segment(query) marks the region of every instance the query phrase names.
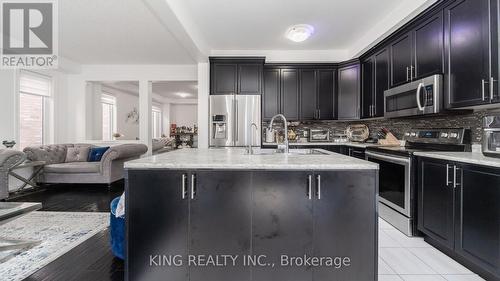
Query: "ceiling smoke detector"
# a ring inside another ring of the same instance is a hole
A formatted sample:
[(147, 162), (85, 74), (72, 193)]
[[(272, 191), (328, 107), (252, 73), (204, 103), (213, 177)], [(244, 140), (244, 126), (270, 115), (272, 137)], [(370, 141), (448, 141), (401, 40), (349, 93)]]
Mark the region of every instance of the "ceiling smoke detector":
[(302, 42), (308, 39), (314, 32), (314, 27), (310, 25), (306, 24), (298, 24), (300, 25), (295, 25), (289, 28), (286, 33), (285, 36), (290, 40), (296, 42)]

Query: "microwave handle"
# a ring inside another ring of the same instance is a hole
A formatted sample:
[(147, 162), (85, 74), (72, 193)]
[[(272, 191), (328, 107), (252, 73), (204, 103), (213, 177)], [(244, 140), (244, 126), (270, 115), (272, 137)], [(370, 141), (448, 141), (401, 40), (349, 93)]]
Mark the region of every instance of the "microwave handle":
[(424, 85), (423, 83), (419, 83), (419, 84), (416, 91), (416, 97), (418, 109), (421, 111), (424, 111), (424, 107), (421, 105), (420, 100), (421, 94), (420, 96), (421, 90)]

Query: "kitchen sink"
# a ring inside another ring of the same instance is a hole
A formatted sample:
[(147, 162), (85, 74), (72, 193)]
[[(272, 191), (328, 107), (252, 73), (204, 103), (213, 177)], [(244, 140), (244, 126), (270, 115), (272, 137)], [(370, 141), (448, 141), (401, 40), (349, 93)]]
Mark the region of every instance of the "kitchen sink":
[[(329, 154), (315, 149), (290, 149), (288, 155), (326, 155)], [(281, 151), (276, 149), (254, 149), (253, 151), (253, 155), (266, 155), (283, 154), (284, 156), (284, 152)], [(246, 155), (249, 152), (245, 152)]]

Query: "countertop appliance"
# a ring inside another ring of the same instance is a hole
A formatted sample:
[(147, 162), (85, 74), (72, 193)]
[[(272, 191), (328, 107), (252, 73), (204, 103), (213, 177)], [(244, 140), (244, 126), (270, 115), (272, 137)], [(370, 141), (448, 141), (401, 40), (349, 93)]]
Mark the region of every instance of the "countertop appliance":
[[(210, 95), (210, 147), (241, 147), (250, 145), (257, 146), (261, 145), (261, 95)], [(256, 123), (257, 129), (251, 125)]]
[(385, 220), (404, 233), (409, 236), (414, 236), (418, 234), (416, 217), (417, 211), (417, 163), (416, 158), (413, 154), (418, 151), (471, 151), (470, 138), (470, 130), (453, 128), (445, 129), (412, 129), (404, 134), (405, 146), (381, 146), (367, 147), (365, 155), (365, 159), (379, 164), (379, 215)]
[(330, 140), (330, 130), (326, 129), (310, 129), (309, 132), (309, 142), (329, 142)]
[(441, 113), (442, 109), (443, 77), (440, 73), (435, 75), (417, 80), (389, 89), (384, 92), (384, 114), (385, 118), (412, 116)]
[(485, 156), (494, 157), (500, 158), (500, 115), (495, 116), (490, 116), (484, 117), (483, 132), (483, 138), (482, 151)]
[(346, 130), (346, 133), (349, 139), (354, 142), (362, 142), (366, 141), (369, 137), (369, 129), (367, 125), (361, 124), (358, 124), (354, 125), (349, 125)]

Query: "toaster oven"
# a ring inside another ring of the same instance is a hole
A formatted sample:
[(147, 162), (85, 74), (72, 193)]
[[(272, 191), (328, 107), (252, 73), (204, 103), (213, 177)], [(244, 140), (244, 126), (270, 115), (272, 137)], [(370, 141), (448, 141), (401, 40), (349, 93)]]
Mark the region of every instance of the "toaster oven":
[(310, 129), (309, 132), (309, 142), (329, 142), (330, 140), (330, 130), (324, 129)]

